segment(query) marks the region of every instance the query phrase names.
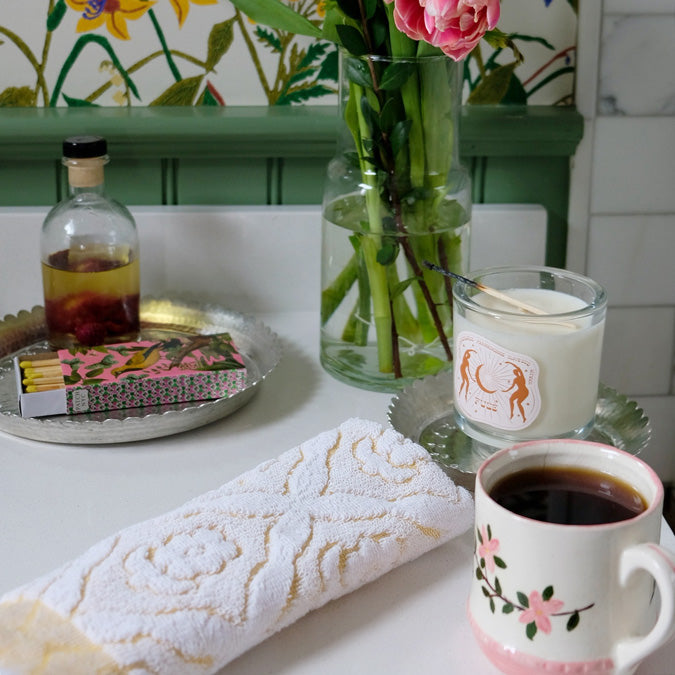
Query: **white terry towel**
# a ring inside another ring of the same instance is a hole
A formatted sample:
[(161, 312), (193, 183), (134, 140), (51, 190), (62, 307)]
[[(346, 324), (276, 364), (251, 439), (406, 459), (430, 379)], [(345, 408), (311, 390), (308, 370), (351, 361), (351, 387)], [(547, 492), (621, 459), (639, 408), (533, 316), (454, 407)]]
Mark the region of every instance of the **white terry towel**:
[(0, 673), (83, 674), (119, 673), (177, 675), (213, 673), (257, 643), (330, 600), (351, 591), (467, 530), (473, 522), (473, 502), (469, 493), (454, 484), (419, 445), (371, 421), (351, 418), (335, 429), (327, 431), (169, 513), (125, 529), (99, 543), (66, 565), (0, 598)]

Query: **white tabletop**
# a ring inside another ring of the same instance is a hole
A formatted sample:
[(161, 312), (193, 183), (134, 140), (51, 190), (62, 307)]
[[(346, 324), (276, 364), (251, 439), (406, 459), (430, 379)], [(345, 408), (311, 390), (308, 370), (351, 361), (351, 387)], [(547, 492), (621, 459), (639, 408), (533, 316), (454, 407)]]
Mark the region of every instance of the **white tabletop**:
[[(280, 363), (246, 407), (213, 424), (182, 434), (131, 444), (78, 446), (36, 442), (0, 433), (0, 594), (79, 555), (89, 546), (124, 527), (168, 511), (355, 415), (385, 424), (391, 396), (354, 388), (330, 378), (319, 365), (319, 215), (316, 207), (193, 208), (134, 209), (141, 236), (143, 294), (169, 293), (174, 289), (215, 300), (222, 306), (257, 316), (281, 337), (284, 354)], [(473, 532), (468, 533), (389, 573), (374, 582), (315, 611), (240, 657), (223, 670), (221, 675), (333, 675), (358, 674), (495, 675), (496, 671), (477, 648), (464, 612), (472, 571)], [(43, 302), (35, 257), (44, 209), (0, 209), (0, 317)], [(518, 256), (523, 256), (521, 244), (537, 244), (528, 254), (535, 263), (541, 255), (541, 231), (545, 221), (536, 208), (475, 209), (472, 254), (487, 265), (497, 250), (501, 258), (509, 252), (498, 237), (519, 242)], [(644, 663), (638, 675), (673, 675), (675, 641)], [(668, 544), (675, 551), (675, 538), (668, 527), (663, 531)]]
[[(385, 424), (391, 396), (357, 389), (334, 380), (321, 369), (318, 359), (318, 325), (316, 312), (260, 313), (259, 317), (281, 337), (285, 356), (278, 367), (246, 406), (225, 419), (194, 431), (153, 440), (127, 444), (79, 446), (35, 442), (0, 433), (0, 508), (3, 515), (0, 542), (0, 594), (82, 553), (86, 547), (125, 526), (159, 514), (225, 482), (244, 471), (355, 415)], [(497, 672), (478, 649), (465, 616), (465, 607), (472, 571), (472, 531), (387, 574), (363, 588), (324, 606), (257, 646), (222, 670), (222, 675), (283, 674), (302, 675), (358, 673), (385, 674), (493, 675)], [(643, 664), (638, 675), (668, 675), (675, 660), (675, 643), (671, 643)], [(675, 550), (675, 538), (668, 528), (663, 535)]]

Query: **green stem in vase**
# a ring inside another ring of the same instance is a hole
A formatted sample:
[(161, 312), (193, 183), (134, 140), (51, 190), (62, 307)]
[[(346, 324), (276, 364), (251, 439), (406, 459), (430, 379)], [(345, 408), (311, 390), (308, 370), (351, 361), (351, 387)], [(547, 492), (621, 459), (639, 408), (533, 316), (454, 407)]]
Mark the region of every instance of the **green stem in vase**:
[(342, 301), (357, 278), (359, 263), (359, 254), (355, 252), (346, 265), (330, 286), (324, 289), (321, 294), (321, 325), (323, 325), (328, 321)]
[(345, 118), (354, 136), (360, 164), (362, 179), (365, 186), (365, 200), (369, 234), (362, 237), (360, 249), (366, 266), (373, 309), (373, 321), (375, 326), (379, 368), (381, 372), (388, 373), (394, 371), (393, 348), (390, 337), (392, 316), (385, 268), (377, 261), (377, 254), (381, 244), (384, 231), (381, 206), (377, 186), (377, 174), (367, 165), (366, 142), (370, 137), (370, 129), (364, 115), (360, 102), (365, 93), (362, 87), (350, 81), (349, 101), (345, 114)]

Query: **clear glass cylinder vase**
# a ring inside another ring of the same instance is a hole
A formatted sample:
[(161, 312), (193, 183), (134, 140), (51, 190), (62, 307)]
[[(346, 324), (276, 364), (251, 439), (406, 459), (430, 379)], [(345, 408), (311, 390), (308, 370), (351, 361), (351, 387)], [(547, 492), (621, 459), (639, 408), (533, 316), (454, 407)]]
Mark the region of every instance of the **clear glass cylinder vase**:
[(336, 378), (364, 389), (395, 392), (415, 380), (452, 366), (452, 292), (449, 278), (430, 268), (430, 264), (464, 275), (468, 263), (471, 211), (470, 175), (459, 162), (459, 123), (463, 66), (444, 56), (401, 58), (374, 56), (354, 57), (343, 52), (340, 56), (340, 111), (342, 123), (336, 154), (328, 165), (322, 209), (322, 278), (320, 358), (324, 368)]

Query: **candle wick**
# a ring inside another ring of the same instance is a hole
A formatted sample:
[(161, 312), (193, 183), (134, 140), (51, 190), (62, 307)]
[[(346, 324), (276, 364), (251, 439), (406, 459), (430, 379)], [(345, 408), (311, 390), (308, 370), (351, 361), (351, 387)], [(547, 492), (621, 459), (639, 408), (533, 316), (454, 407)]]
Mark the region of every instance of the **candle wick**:
[[(527, 313), (539, 316), (549, 315), (549, 313), (538, 307), (523, 302), (500, 291), (446, 269), (429, 261), (425, 260), (422, 265), (433, 271), (438, 272), (446, 276), (462, 282), (517, 308)], [(555, 323), (569, 327), (578, 328), (575, 323), (555, 321)]]

